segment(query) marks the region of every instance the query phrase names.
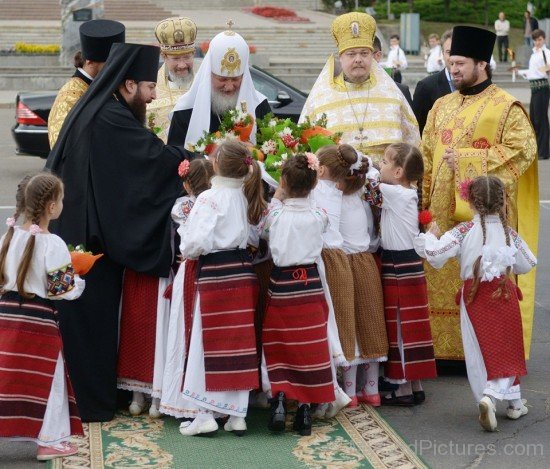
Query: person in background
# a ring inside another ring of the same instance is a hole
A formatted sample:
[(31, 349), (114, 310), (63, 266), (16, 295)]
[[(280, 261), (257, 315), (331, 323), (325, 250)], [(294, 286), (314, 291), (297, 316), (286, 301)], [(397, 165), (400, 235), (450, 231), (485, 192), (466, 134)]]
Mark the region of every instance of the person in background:
[(530, 47), (533, 47), (533, 42), (532, 35), (533, 31), (539, 29), (538, 20), (531, 16), (531, 12), (527, 9), (524, 14), (524, 36), (525, 44)]
[(387, 60), (384, 66), (393, 70), (392, 75), (396, 83), (401, 83), (402, 79), (401, 71), (405, 70), (408, 65), (406, 57), (404, 51), (400, 47), (400, 39), (399, 35), (395, 34), (390, 37), (390, 50), (388, 54)]
[(443, 57), (442, 50), (438, 34), (430, 34), (428, 41), (429, 41), (430, 51), (427, 57), (426, 67), (428, 74), (432, 75), (437, 73), (444, 69), (445, 63)]
[(497, 37), (496, 41), (499, 58), (499, 62), (507, 62), (507, 50), (509, 46), (509, 36), (510, 25), (509, 21), (505, 17), (504, 12), (500, 12), (498, 18), (494, 24), (495, 32)]

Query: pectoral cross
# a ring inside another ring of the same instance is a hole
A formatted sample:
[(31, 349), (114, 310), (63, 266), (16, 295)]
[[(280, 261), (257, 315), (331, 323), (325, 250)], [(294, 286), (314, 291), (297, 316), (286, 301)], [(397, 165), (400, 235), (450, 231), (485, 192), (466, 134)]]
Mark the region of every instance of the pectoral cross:
[(228, 27), (229, 30), (231, 30), (233, 25), (234, 25), (234, 23), (232, 19), (229, 19), (226, 23)]
[(365, 135), (363, 135), (364, 129), (363, 127), (359, 127), (358, 132), (359, 130), (359, 135), (354, 136), (354, 140), (359, 141), (360, 144), (364, 143), (363, 142), (363, 140), (368, 140), (368, 137)]

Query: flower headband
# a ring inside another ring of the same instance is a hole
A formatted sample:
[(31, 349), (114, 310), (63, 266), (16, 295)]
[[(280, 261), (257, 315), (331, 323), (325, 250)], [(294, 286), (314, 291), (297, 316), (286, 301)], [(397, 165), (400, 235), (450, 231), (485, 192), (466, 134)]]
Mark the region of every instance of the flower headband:
[(468, 201), (469, 199), (469, 189), (473, 182), (473, 180), (468, 178), (459, 183), (459, 191), (461, 199)]
[(305, 155), (307, 159), (308, 163), (308, 168), (312, 170), (317, 171), (319, 168), (319, 162), (317, 157), (314, 153), (308, 152), (306, 152)]
[(190, 169), (190, 164), (188, 160), (183, 160), (180, 164), (178, 168), (178, 173), (181, 178), (185, 178), (188, 174)]

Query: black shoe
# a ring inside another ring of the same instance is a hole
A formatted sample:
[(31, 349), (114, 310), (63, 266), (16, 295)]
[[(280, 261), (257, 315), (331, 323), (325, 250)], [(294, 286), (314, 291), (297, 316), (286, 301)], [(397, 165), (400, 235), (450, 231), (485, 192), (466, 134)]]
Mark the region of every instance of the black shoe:
[(425, 393), (422, 389), (422, 391), (413, 391), (413, 395), (414, 403), (415, 405), (422, 404), (425, 400)]
[(305, 404), (302, 404), (297, 411), (293, 425), (293, 429), (299, 433), (303, 436), (307, 436), (311, 435), (312, 423), (310, 409), (309, 405)]
[(380, 393), (387, 392), (395, 391), (399, 388), (398, 384), (391, 383), (385, 380), (383, 376), (379, 377), (378, 385), (378, 389)]
[(411, 407), (415, 405), (415, 403), (413, 395), (400, 396), (396, 396), (395, 392), (392, 391), (390, 396), (381, 395), (381, 405), (396, 406)]
[(276, 397), (271, 399), (271, 414), (270, 419), (268, 425), (268, 430), (276, 432), (281, 432), (285, 430), (286, 413), (286, 409), (285, 396), (283, 392), (279, 392)]

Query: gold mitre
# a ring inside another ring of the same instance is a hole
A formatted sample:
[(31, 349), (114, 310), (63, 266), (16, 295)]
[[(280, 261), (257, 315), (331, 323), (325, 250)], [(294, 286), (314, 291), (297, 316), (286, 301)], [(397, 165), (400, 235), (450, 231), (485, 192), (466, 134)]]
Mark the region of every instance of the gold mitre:
[(373, 43), (376, 31), (376, 23), (373, 17), (365, 13), (355, 12), (351, 12), (337, 17), (333, 22), (331, 27), (332, 33), (337, 45), (339, 54), (343, 53), (345, 50), (353, 48), (368, 48), (373, 50)]
[(155, 35), (160, 45), (161, 51), (166, 54), (173, 55), (179, 55), (195, 51), (195, 43), (197, 32), (196, 24), (190, 19), (186, 17), (172, 17), (163, 20), (158, 23), (155, 29)]

